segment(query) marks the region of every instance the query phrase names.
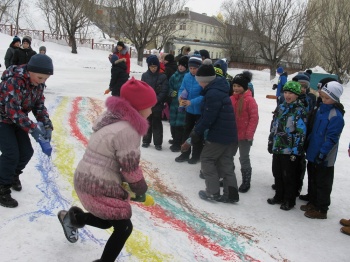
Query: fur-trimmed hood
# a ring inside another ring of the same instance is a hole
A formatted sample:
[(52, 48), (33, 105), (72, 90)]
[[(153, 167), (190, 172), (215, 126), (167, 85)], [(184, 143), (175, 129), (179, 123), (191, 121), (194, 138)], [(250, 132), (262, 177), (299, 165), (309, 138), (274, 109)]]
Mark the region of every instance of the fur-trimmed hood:
[(133, 108), (127, 100), (121, 97), (112, 96), (106, 99), (106, 104), (107, 110), (97, 119), (93, 126), (93, 131), (96, 132), (100, 129), (107, 125), (121, 121), (126, 121), (130, 123), (141, 136), (146, 134), (149, 126), (148, 121), (140, 115), (138, 111)]

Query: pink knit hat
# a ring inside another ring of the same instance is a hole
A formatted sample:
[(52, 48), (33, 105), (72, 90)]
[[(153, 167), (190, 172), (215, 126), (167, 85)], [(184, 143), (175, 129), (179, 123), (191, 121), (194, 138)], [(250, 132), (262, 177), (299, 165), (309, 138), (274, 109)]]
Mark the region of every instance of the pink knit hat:
[(131, 105), (134, 108), (138, 111), (152, 107), (157, 103), (157, 99), (156, 94), (153, 88), (143, 81), (137, 80), (133, 77), (121, 86), (120, 97), (121, 97), (127, 100)]

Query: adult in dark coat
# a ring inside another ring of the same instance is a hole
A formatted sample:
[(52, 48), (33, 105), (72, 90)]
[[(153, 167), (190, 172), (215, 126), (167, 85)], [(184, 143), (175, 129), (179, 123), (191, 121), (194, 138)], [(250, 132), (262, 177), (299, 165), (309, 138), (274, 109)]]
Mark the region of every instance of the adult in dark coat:
[(127, 66), (125, 61), (120, 59), (117, 55), (113, 54), (110, 60), (112, 64), (111, 71), (111, 78), (109, 86), (109, 90), (113, 91), (112, 92), (112, 96), (120, 96), (120, 90), (122, 85), (128, 80), (129, 76), (127, 72)]
[(5, 60), (5, 64), (6, 68), (7, 68), (12, 65), (12, 61), (15, 50), (19, 48), (21, 43), (21, 39), (17, 36), (14, 36), (14, 37), (9, 47), (6, 52), (4, 59)]
[(163, 136), (162, 111), (164, 106), (165, 100), (168, 94), (168, 81), (166, 75), (159, 73), (160, 64), (157, 55), (152, 55), (147, 58), (148, 70), (142, 74), (141, 80), (145, 82), (149, 85), (155, 90), (157, 97), (157, 103), (152, 109), (152, 114), (148, 118), (150, 125), (147, 134), (143, 138), (143, 142), (142, 147), (147, 148), (151, 142), (153, 134), (153, 142), (157, 150), (162, 150)]
[(22, 48), (20, 48), (16, 49), (13, 56), (12, 63), (14, 65), (19, 65), (26, 64), (29, 62), (30, 58), (36, 54), (37, 54), (31, 47), (31, 37), (27, 36), (24, 36), (22, 40)]
[(170, 54), (168, 54), (164, 57), (165, 69), (164, 74), (166, 75), (168, 80), (169, 80), (172, 75), (177, 71), (177, 63), (176, 63), (174, 55)]

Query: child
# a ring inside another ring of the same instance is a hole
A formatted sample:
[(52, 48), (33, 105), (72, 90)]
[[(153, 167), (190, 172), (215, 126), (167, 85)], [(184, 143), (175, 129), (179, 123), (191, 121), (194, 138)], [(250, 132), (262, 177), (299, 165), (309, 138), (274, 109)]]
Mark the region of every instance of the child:
[[(123, 60), (126, 64), (126, 72), (128, 75), (129, 77), (130, 71), (130, 55), (128, 51), (128, 47), (122, 41), (118, 41), (113, 53), (114, 54), (118, 56), (120, 60)], [(109, 59), (110, 59), (112, 55), (109, 55)]]
[[(1, 151), (0, 160), (0, 205), (11, 208), (18, 206), (18, 202), (11, 197), (11, 188), (17, 191), (21, 191), (22, 187), (19, 177), (30, 160), (33, 154), (33, 150), (29, 136), (30, 133), (36, 141), (42, 146), (43, 139), (51, 140), (53, 126), (44, 103), (45, 103), (44, 91), (45, 87), (45, 82), (53, 73), (53, 66), (51, 58), (45, 55), (37, 54), (31, 58), (27, 65), (18, 66), (14, 65), (5, 70), (2, 75), (2, 81), (0, 85), (0, 147)], [(29, 119), (28, 114), (32, 111), (37, 121), (43, 123), (44, 129), (40, 130), (39, 125)]]
[(44, 46), (40, 46), (39, 49), (39, 53), (42, 54), (46, 54), (46, 47)]
[(18, 65), (27, 64), (32, 56), (33, 56), (37, 53), (31, 48), (31, 44), (32, 38), (29, 36), (24, 36), (22, 39), (22, 47), (15, 50), (12, 60), (12, 64), (14, 65)]
[[(186, 107), (186, 122), (184, 138), (188, 138), (193, 128), (200, 117), (201, 113), (201, 103), (203, 99), (201, 95), (202, 88), (196, 80), (195, 77), (199, 67), (202, 63), (202, 60), (200, 54), (193, 54), (189, 59), (188, 65), (190, 72), (185, 75), (178, 93), (179, 105)], [(203, 147), (203, 141), (201, 140), (193, 143), (192, 152), (192, 159), (188, 159), (191, 154), (191, 149), (185, 152), (181, 153), (181, 155), (175, 158), (175, 162), (184, 162), (186, 161), (190, 164), (195, 164), (199, 161), (201, 152)], [(184, 89), (188, 94), (186, 99), (181, 99), (181, 95)]]
[(240, 156), (239, 161), (240, 159), (242, 178), (242, 183), (239, 188), (239, 192), (246, 193), (250, 188), (250, 184), (252, 171), (249, 154), (253, 141), (254, 134), (256, 130), (258, 123), (259, 118), (258, 111), (258, 106), (255, 100), (252, 96), (251, 92), (248, 88), (248, 84), (250, 83), (251, 75), (250, 71), (244, 71), (243, 73), (235, 76), (233, 80), (233, 89), (234, 93), (231, 97), (232, 104), (233, 104), (238, 134), (238, 145)]
[(301, 92), (301, 87), (298, 82), (288, 81), (283, 88), (285, 101), (276, 108), (269, 138), (268, 151), (273, 154), (272, 170), (275, 181), (275, 196), (266, 200), (270, 205), (281, 204), (280, 209), (287, 211), (293, 208), (295, 205), (296, 193), (295, 195), (296, 180), (295, 178), (298, 171), (299, 161), (300, 155), (303, 150), (304, 141), (306, 134), (306, 111), (302, 103), (298, 98)]
[(78, 229), (88, 225), (103, 229), (113, 227), (114, 231), (108, 239), (101, 257), (99, 261), (115, 261), (132, 231), (133, 227), (130, 217), (132, 213), (128, 193), (122, 186), (123, 181), (127, 181), (131, 189), (136, 195), (136, 199), (141, 199), (147, 190), (147, 185), (143, 176), (141, 167), (139, 166), (140, 156), (140, 138), (147, 132), (148, 126), (147, 118), (151, 113), (151, 108), (156, 104), (157, 100), (154, 90), (147, 84), (133, 78), (122, 85), (120, 97), (110, 96), (106, 101), (107, 110), (97, 119), (93, 127), (93, 131), (83, 158), (78, 165), (74, 175), (74, 185), (76, 193), (87, 212), (75, 206), (71, 207), (68, 211), (64, 210), (58, 212), (58, 217), (68, 241), (74, 244), (78, 239)]
[(164, 105), (165, 100), (168, 94), (168, 81), (166, 75), (159, 73), (159, 61), (156, 55), (150, 55), (146, 61), (148, 65), (148, 70), (142, 74), (141, 80), (145, 82), (149, 85), (155, 90), (157, 97), (157, 101), (156, 105), (152, 109), (152, 114), (148, 118), (150, 125), (147, 134), (143, 138), (143, 143), (141, 147), (148, 148), (151, 142), (153, 135), (153, 141), (156, 150), (162, 150), (163, 136), (162, 112)]
[(179, 105), (179, 101), (177, 98), (179, 89), (182, 83), (184, 77), (186, 73), (188, 73), (188, 56), (184, 56), (179, 59), (177, 71), (172, 75), (169, 81), (169, 95), (173, 98), (171, 102), (170, 109), (170, 124), (171, 134), (173, 138), (172, 144), (169, 149), (173, 152), (179, 152), (181, 148), (181, 145), (185, 139), (184, 135), (185, 125), (185, 117), (186, 115), (185, 110), (181, 111)]
[(6, 52), (4, 59), (5, 60), (5, 64), (6, 68), (7, 68), (12, 65), (12, 61), (15, 50), (16, 50), (20, 47), (21, 41), (21, 40), (18, 36), (14, 36), (14, 37), (9, 47)]
[(309, 218), (322, 219), (326, 219), (331, 200), (330, 199), (334, 176), (334, 166), (338, 149), (339, 139), (344, 126), (344, 121), (343, 116), (345, 112), (343, 106), (340, 102), (340, 97), (343, 91), (342, 85), (334, 80), (324, 85), (320, 91), (320, 95), (322, 102), (316, 114), (314, 121), (311, 123), (312, 127), (310, 135), (308, 137), (308, 143), (306, 151), (306, 157), (308, 161), (307, 165), (308, 175), (311, 182), (309, 190), (310, 199), (308, 204), (301, 206), (301, 210), (306, 211), (304, 215)]
[[(287, 79), (288, 75), (286, 71), (285, 73), (283, 67), (278, 67), (276, 71), (276, 72), (279, 76), (278, 80), (278, 84), (274, 84), (272, 89), (274, 90), (277, 89), (276, 92), (277, 101), (277, 105), (278, 105), (283, 102), (284, 97), (282, 95), (282, 91), (284, 86), (287, 81)], [(280, 101), (281, 97), (283, 99)]]
[[(210, 59), (205, 59), (202, 66), (198, 70), (196, 74), (196, 79), (202, 88), (204, 97), (201, 109), (201, 115), (190, 135), (192, 143), (198, 143), (207, 131), (205, 143), (201, 156), (201, 170), (205, 178), (206, 190), (199, 190), (199, 198), (206, 200), (213, 200), (226, 203), (234, 203), (239, 201), (239, 197), (236, 177), (234, 171), (233, 157), (237, 150), (237, 132), (232, 103), (228, 94), (229, 88), (225, 78), (216, 76), (215, 70)], [(220, 178), (223, 178), (223, 195), (220, 194)]]
[(120, 90), (122, 85), (128, 80), (129, 76), (127, 72), (126, 71), (127, 67), (125, 61), (119, 58), (117, 55), (113, 54), (111, 57), (110, 61), (112, 65), (111, 68), (111, 78), (109, 86), (109, 90), (113, 91), (112, 92), (112, 96), (120, 96)]

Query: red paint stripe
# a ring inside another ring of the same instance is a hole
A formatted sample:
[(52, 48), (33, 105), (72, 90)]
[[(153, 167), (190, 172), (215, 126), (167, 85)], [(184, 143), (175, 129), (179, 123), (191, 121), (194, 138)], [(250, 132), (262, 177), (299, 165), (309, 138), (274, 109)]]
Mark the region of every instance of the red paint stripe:
[(77, 118), (79, 111), (79, 103), (81, 102), (82, 98), (83, 97), (78, 97), (72, 101), (72, 110), (69, 115), (69, 123), (71, 127), (71, 131), (72, 135), (82, 142), (85, 147), (87, 146), (88, 142), (87, 138), (81, 133), (78, 124), (78, 116)]

